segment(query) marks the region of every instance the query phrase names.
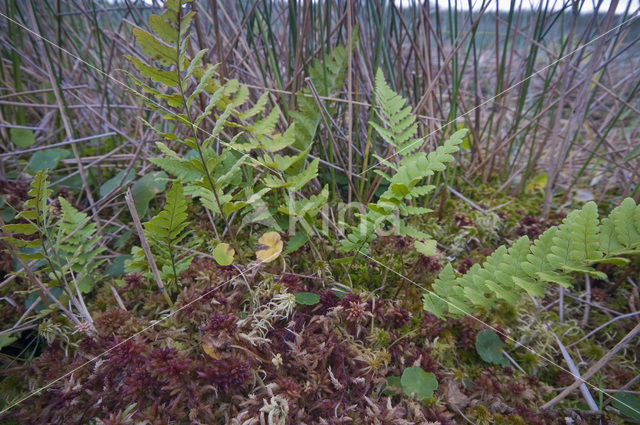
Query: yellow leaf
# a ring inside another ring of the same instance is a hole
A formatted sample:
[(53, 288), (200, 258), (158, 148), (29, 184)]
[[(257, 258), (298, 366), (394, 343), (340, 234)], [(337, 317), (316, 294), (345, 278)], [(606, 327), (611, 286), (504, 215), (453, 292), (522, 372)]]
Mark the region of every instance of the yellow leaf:
[(267, 232), (260, 237), (259, 241), (259, 248), (256, 252), (257, 259), (265, 263), (270, 262), (274, 260), (279, 256), (283, 249), (283, 242), (280, 235), (276, 232)]
[(216, 348), (214, 346), (210, 345), (209, 345), (205, 342), (203, 342), (202, 345), (203, 351), (209, 356), (214, 359), (219, 359)]
[(541, 173), (533, 178), (525, 187), (525, 191), (530, 192), (534, 192), (538, 190), (543, 189), (546, 187), (548, 178), (547, 173)]

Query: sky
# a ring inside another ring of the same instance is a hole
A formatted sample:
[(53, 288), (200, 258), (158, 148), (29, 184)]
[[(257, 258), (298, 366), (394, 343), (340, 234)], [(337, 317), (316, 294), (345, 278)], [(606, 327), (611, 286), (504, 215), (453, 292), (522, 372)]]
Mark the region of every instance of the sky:
[[(616, 13), (622, 14), (629, 3), (631, 3), (630, 12), (632, 12), (640, 7), (640, 0), (619, 0), (616, 10)], [(508, 11), (510, 8), (511, 0), (492, 0), (488, 10), (493, 11), (497, 9)], [(515, 0), (515, 4), (517, 5), (516, 9), (521, 5), (523, 10), (539, 8), (541, 0)], [(593, 12), (598, 2), (597, 0), (583, 0), (584, 4), (581, 10), (584, 13), (588, 13)], [(549, 2), (550, 8), (557, 9), (561, 9), (563, 4), (567, 3), (567, 0), (542, 0)], [(604, 12), (608, 11), (612, 1), (610, 0), (603, 0), (599, 11)], [(458, 0), (461, 10), (468, 10), (468, 0)], [(474, 4), (474, 9), (479, 9), (483, 0), (471, 0)], [(448, 0), (441, 0), (445, 5)], [(400, 0), (403, 2), (411, 1), (413, 0)], [(452, 3), (456, 0), (451, 0)]]

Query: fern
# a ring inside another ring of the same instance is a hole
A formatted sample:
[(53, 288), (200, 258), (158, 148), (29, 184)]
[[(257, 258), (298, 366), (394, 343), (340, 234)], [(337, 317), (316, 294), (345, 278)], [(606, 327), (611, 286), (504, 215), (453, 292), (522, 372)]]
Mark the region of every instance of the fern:
[(56, 251), (58, 256), (62, 261), (60, 265), (60, 271), (64, 274), (70, 271), (75, 273), (75, 278), (81, 291), (87, 294), (91, 290), (97, 277), (95, 273), (98, 268), (105, 260), (97, 258), (105, 251), (104, 247), (99, 246), (100, 237), (97, 231), (97, 225), (85, 214), (76, 210), (66, 199), (58, 197), (62, 214), (57, 224), (57, 232), (55, 241), (52, 245)]
[[(410, 154), (422, 145), (413, 137), (417, 131), (418, 125), (414, 117), (411, 113), (411, 108), (402, 97), (394, 92), (388, 85), (385, 80), (381, 68), (376, 71), (375, 84), (375, 88), (376, 102), (379, 108), (377, 114), (381, 121), (382, 125), (374, 122), (371, 125), (385, 141), (396, 149), (396, 153), (405, 156)], [(382, 163), (387, 161), (383, 158), (377, 157)]]
[[(53, 300), (75, 324), (80, 323), (75, 315), (84, 316), (85, 321), (91, 323), (82, 298), (82, 293), (89, 293), (102, 277), (97, 271), (104, 260), (99, 258), (106, 248), (100, 246), (100, 237), (97, 231), (97, 225), (85, 214), (75, 209), (66, 199), (59, 197), (60, 213), (49, 201), (52, 190), (48, 188), (49, 184), (47, 169), (35, 174), (28, 193), (30, 198), (24, 202), (24, 209), (16, 215), (16, 219), (24, 222), (7, 224), (2, 227), (4, 235), (2, 239), (11, 248), (11, 252), (24, 262), (30, 262), (29, 271), (47, 277), (34, 280), (38, 286), (31, 291), (37, 291), (46, 306)], [(60, 303), (52, 298), (48, 299), (42, 295), (43, 288), (52, 292), (64, 293), (69, 302), (69, 306), (75, 307), (75, 311), (66, 308)], [(40, 314), (47, 314), (52, 310), (45, 310)]]
[[(237, 229), (230, 222), (237, 217), (255, 217), (266, 196), (272, 205), (289, 206), (289, 199), (300, 197), (300, 191), (317, 176), (318, 162), (314, 161), (305, 167), (308, 148), (289, 156), (285, 152), (295, 145), (300, 130), (305, 124), (296, 119), (283, 133), (278, 133), (277, 128), (281, 113), (277, 106), (269, 110), (269, 96), (265, 92), (253, 105), (249, 101), (249, 89), (235, 80), (223, 82), (216, 78), (217, 67), (203, 63), (206, 50), (197, 51), (193, 56), (188, 55), (189, 27), (194, 14), (183, 1), (174, 0), (166, 3), (163, 15), (150, 15), (149, 24), (155, 35), (138, 28), (133, 32), (145, 58), (128, 57), (140, 76), (130, 76), (151, 97), (144, 99), (148, 106), (167, 120), (174, 121), (187, 128), (187, 136), (178, 136), (176, 132), (162, 132), (149, 123), (145, 123), (167, 141), (155, 144), (162, 155), (150, 161), (177, 178), (184, 185), (184, 194), (199, 200), (214, 216), (222, 218), (233, 240)], [(341, 74), (332, 61), (329, 67), (331, 76)], [(339, 79), (330, 79), (331, 83), (326, 87), (337, 85)], [(148, 79), (160, 89), (148, 84), (142, 79)], [(338, 48), (335, 58), (344, 56)]]
[(184, 197), (183, 189), (180, 183), (176, 181), (166, 193), (166, 203), (163, 209), (154, 217), (144, 224), (146, 235), (159, 261), (161, 274), (165, 276), (171, 275), (177, 285), (179, 274), (188, 268), (194, 255), (190, 254), (185, 255), (178, 252), (178, 245), (191, 233), (185, 230), (189, 224), (187, 220), (187, 203)]
[[(28, 192), (29, 199), (24, 202), (24, 210), (17, 214), (16, 219), (25, 219), (24, 223), (7, 224), (3, 227), (3, 231), (8, 235), (4, 237), (5, 241), (14, 246), (28, 248), (40, 248), (40, 252), (30, 253), (22, 252), (22, 258), (26, 260), (40, 259), (44, 258), (44, 254), (42, 250), (45, 238), (47, 238), (52, 217), (47, 206), (47, 202), (49, 195), (53, 192), (48, 187), (48, 171), (42, 170), (35, 175)], [(32, 239), (17, 237), (18, 233), (27, 236), (38, 234), (39, 239)]]
[[(315, 60), (309, 71), (309, 77), (320, 96), (329, 96), (339, 90), (343, 85), (346, 73), (349, 49), (354, 47), (352, 46), (337, 45), (323, 60)], [(296, 99), (298, 106), (298, 111), (291, 111), (296, 129), (294, 147), (303, 150), (308, 149), (312, 143), (322, 119), (322, 114), (309, 88), (305, 89), (296, 93)], [(353, 37), (354, 45), (357, 43), (357, 37)]]
[(414, 240), (414, 247), (420, 252), (426, 255), (433, 255), (435, 251), (435, 243), (429, 235), (406, 223), (404, 217), (418, 216), (431, 211), (423, 207), (419, 207), (406, 203), (429, 194), (436, 187), (422, 184), (426, 178), (444, 170), (447, 164), (454, 160), (453, 154), (458, 150), (467, 130), (461, 130), (455, 133), (434, 151), (427, 155), (423, 152), (414, 152), (421, 145), (413, 137), (417, 130), (417, 123), (404, 99), (392, 91), (385, 82), (382, 72), (378, 70), (376, 77), (376, 98), (381, 124), (372, 123), (373, 127), (384, 140), (396, 149), (400, 159), (393, 163), (378, 156), (380, 163), (389, 167), (393, 175), (382, 172), (378, 172), (389, 185), (388, 189), (382, 194), (377, 202), (368, 205), (366, 214), (355, 216), (360, 220), (357, 226), (347, 226), (347, 236), (341, 242), (340, 250), (344, 252), (368, 252), (370, 243), (376, 238), (375, 231), (389, 225), (396, 226), (399, 236), (408, 236)]
[[(58, 197), (61, 211), (60, 218), (56, 219), (48, 204), (48, 198), (52, 191), (49, 187), (47, 170), (42, 170), (35, 175), (28, 193), (30, 197), (24, 204), (24, 210), (18, 213), (16, 219), (25, 219), (24, 223), (6, 224), (2, 230), (8, 234), (4, 239), (9, 244), (22, 249), (17, 254), (24, 260), (45, 260), (46, 266), (40, 270), (52, 272), (59, 284), (65, 283), (70, 272), (75, 274), (69, 280), (76, 280), (82, 292), (89, 292), (97, 278), (93, 273), (103, 261), (96, 259), (105, 249), (98, 246), (100, 238), (97, 232), (97, 225), (91, 221), (86, 214), (78, 211), (64, 198)], [(37, 238), (24, 238), (19, 235), (37, 235)]]
[(606, 279), (607, 275), (596, 270), (593, 265), (603, 262), (623, 265), (629, 260), (620, 256), (640, 253), (640, 225), (637, 219), (640, 215), (640, 208), (633, 199), (627, 198), (605, 218), (599, 221), (596, 203), (590, 202), (585, 204), (582, 209), (571, 212), (560, 225), (549, 229), (530, 245), (529, 239), (525, 236), (517, 240), (508, 250), (503, 246), (497, 249), (481, 266), (476, 264), (464, 276), (456, 277), (451, 266), (447, 265), (433, 285), (433, 292), (423, 295), (424, 309), (440, 317), (447, 315), (456, 317), (462, 314), (477, 312), (478, 308), (492, 308), (499, 298), (512, 305), (516, 305), (524, 292), (535, 297), (543, 297), (545, 284), (552, 283), (570, 287), (572, 273), (585, 273), (599, 279)]

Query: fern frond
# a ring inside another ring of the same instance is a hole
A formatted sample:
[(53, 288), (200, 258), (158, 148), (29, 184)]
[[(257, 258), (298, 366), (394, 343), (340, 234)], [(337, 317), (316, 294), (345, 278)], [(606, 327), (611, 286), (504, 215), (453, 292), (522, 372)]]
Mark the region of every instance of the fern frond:
[(640, 248), (640, 226), (636, 228), (636, 221), (640, 219), (637, 218), (640, 213), (636, 204), (632, 198), (626, 198), (619, 207), (615, 208), (610, 215), (610, 218), (615, 226), (614, 228), (617, 240), (619, 241), (622, 246), (629, 250)]
[(605, 256), (611, 256), (621, 252), (626, 248), (622, 244), (618, 239), (615, 225), (613, 220), (609, 217), (602, 219), (602, 222), (600, 232), (600, 245), (603, 251)]
[[(315, 88), (320, 96), (328, 96), (339, 90), (343, 85), (346, 74), (348, 50), (353, 47), (340, 45), (332, 50), (329, 55), (325, 55), (324, 60), (315, 60), (309, 70), (309, 76)], [(298, 111), (291, 111), (296, 130), (294, 146), (301, 150), (305, 150), (310, 146), (314, 139), (322, 118), (321, 112), (311, 94), (309, 88), (296, 93), (296, 101), (298, 105)]]
[(174, 282), (178, 283), (178, 275), (188, 267), (194, 255), (192, 254), (184, 256), (178, 255), (177, 246), (191, 233), (185, 230), (189, 224), (187, 210), (188, 205), (184, 196), (182, 185), (176, 181), (166, 193), (166, 202), (164, 208), (155, 216), (150, 220), (144, 223), (145, 230), (145, 234), (151, 243), (152, 249), (158, 256), (160, 266), (163, 270), (163, 274), (172, 276)]
[(375, 80), (375, 85), (376, 103), (379, 107), (378, 114), (383, 126), (376, 123), (372, 123), (373, 127), (384, 140), (395, 148), (397, 153), (405, 156), (410, 154), (421, 146), (413, 137), (417, 131), (418, 125), (415, 118), (411, 113), (411, 108), (403, 98), (392, 90), (386, 82), (382, 70), (379, 68), (376, 73)]
[(47, 209), (47, 201), (49, 196), (52, 192), (52, 190), (48, 188), (49, 183), (47, 170), (42, 170), (35, 175), (28, 192), (30, 198), (24, 202), (25, 211), (19, 213), (17, 217), (26, 219), (35, 222), (42, 227), (47, 227), (49, 224), (49, 217)]
[(188, 226), (187, 217), (187, 203), (184, 197), (182, 184), (175, 182), (166, 193), (166, 203), (162, 211), (150, 220), (144, 223), (145, 230), (148, 237), (167, 244), (168, 245), (177, 243), (187, 235), (181, 232)]
[(459, 285), (451, 264), (447, 264), (433, 284), (433, 293), (425, 293), (423, 300), (424, 309), (443, 319), (443, 314), (448, 311), (448, 315), (452, 317), (460, 317), (470, 313), (472, 311), (467, 304), (463, 288)]
[[(637, 206), (633, 200), (627, 198), (619, 207), (615, 208), (607, 218), (599, 220), (596, 203), (590, 202), (586, 204), (581, 209), (571, 212), (559, 226), (548, 228), (530, 247), (528, 237), (522, 237), (507, 250), (504, 246), (499, 247), (482, 265), (475, 265), (463, 276), (453, 279), (450, 268), (445, 268), (434, 285), (434, 290), (440, 297), (459, 304), (461, 291), (471, 306), (489, 308), (493, 302), (487, 298), (501, 298), (513, 305), (517, 303), (523, 291), (534, 297), (544, 296), (544, 285), (548, 282), (571, 287), (571, 273), (585, 273), (603, 280), (607, 278), (606, 274), (595, 270), (592, 265), (598, 262), (606, 262), (616, 265), (623, 265), (628, 261), (618, 255), (640, 253), (633, 249), (640, 240), (640, 235), (634, 235)], [(435, 301), (431, 294), (425, 294), (424, 309), (440, 316), (444, 313), (443, 304)]]
[(603, 254), (600, 248), (599, 239), (599, 223), (597, 207), (594, 202), (587, 202), (577, 215), (575, 220), (571, 225), (571, 232), (572, 246), (570, 254), (571, 258), (579, 262), (584, 262), (595, 261), (601, 258)]
[[(432, 191), (434, 186), (421, 184), (426, 178), (444, 170), (447, 163), (454, 161), (453, 153), (457, 152), (466, 133), (465, 129), (458, 131), (428, 155), (422, 152), (412, 153), (419, 146), (411, 138), (414, 132), (415, 118), (411, 115), (404, 99), (391, 90), (384, 80), (382, 72), (378, 71), (376, 75), (376, 89), (377, 102), (382, 112), (378, 112), (385, 127), (373, 125), (386, 142), (401, 150), (413, 143), (417, 147), (403, 152), (403, 156), (394, 166), (384, 158), (380, 159), (389, 165), (389, 173), (377, 172), (388, 182), (389, 187), (380, 197), (379, 202), (369, 205), (367, 213), (360, 221), (368, 227), (375, 229), (386, 221), (393, 222), (394, 215), (410, 216), (431, 212), (426, 208), (407, 204), (406, 200), (416, 199)], [(341, 244), (340, 250), (344, 252), (355, 249), (361, 249), (365, 253), (368, 249), (368, 245), (375, 237), (375, 232), (368, 236), (359, 231), (347, 234), (348, 240)], [(416, 228), (400, 221), (398, 231), (401, 236), (408, 236), (417, 241), (431, 238), (430, 236)], [(370, 226), (364, 222), (377, 223)], [(416, 246), (424, 248), (423, 244)]]
[[(48, 187), (49, 183), (47, 170), (42, 170), (37, 173), (30, 185), (30, 189), (28, 193), (29, 198), (23, 203), (23, 209), (15, 217), (27, 221), (23, 223), (12, 223), (4, 225), (2, 229), (7, 235), (3, 237), (8, 243), (17, 247), (36, 248), (42, 245), (41, 241), (46, 237), (50, 225), (51, 217), (47, 204), (48, 198), (52, 191)], [(37, 259), (43, 258), (43, 252), (36, 252), (32, 254), (23, 254), (22, 258), (26, 260)], [(17, 237), (18, 234), (28, 236), (38, 234), (38, 239)]]
[(58, 229), (55, 245), (56, 254), (63, 259), (65, 263), (59, 265), (64, 274), (70, 269), (76, 273), (75, 277), (78, 281), (80, 290), (85, 293), (89, 293), (97, 281), (97, 277), (91, 274), (106, 260), (98, 260), (97, 257), (104, 252), (105, 248), (99, 246), (100, 237), (97, 233), (97, 224), (91, 221), (88, 215), (77, 210), (63, 197), (59, 197), (62, 215), (57, 225)]

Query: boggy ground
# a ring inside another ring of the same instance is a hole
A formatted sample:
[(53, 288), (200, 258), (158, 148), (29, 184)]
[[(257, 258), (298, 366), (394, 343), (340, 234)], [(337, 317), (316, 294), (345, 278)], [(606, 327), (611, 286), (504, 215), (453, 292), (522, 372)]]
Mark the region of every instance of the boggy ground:
[[(566, 368), (554, 338), (555, 333), (567, 346), (612, 318), (605, 309), (624, 312), (637, 307), (638, 297), (623, 279), (630, 271), (616, 271), (608, 282), (593, 282), (591, 312), (584, 327), (584, 304), (565, 296), (562, 323), (559, 319), (557, 290), (551, 288), (536, 308), (530, 300), (516, 308), (505, 306), (478, 316), (442, 321), (421, 309), (421, 289), (364, 257), (348, 264), (312, 264), (303, 250), (268, 265), (256, 263), (222, 267), (206, 256), (197, 256), (183, 276), (174, 307), (169, 311), (153, 283), (134, 273), (113, 280), (117, 298), (106, 285), (89, 301), (97, 332), (90, 336), (69, 332), (63, 319), (50, 318), (46, 325), (51, 344), (41, 344), (31, 360), (3, 369), (2, 394), (6, 402), (55, 380), (48, 388), (24, 401), (4, 419), (5, 423), (56, 424), (165, 424), (170, 423), (287, 424), (619, 424), (622, 420), (606, 407), (602, 413), (589, 412), (577, 393), (556, 410), (543, 411), (538, 408), (574, 379), (541, 355)], [(549, 219), (539, 219), (535, 196), (522, 200), (497, 197), (481, 208), (509, 203), (493, 213), (482, 214), (456, 198), (445, 203), (442, 215), (422, 224), (446, 247), (438, 257), (410, 256), (406, 239), (384, 236), (376, 242), (372, 255), (426, 288), (449, 259), (461, 273), (490, 253), (495, 247), (524, 234), (534, 237), (562, 218), (561, 212)], [(509, 366), (489, 365), (479, 357), (475, 347), (477, 333), (485, 328), (484, 321), (512, 338), (501, 337), (513, 361)], [(619, 354), (594, 380), (602, 388), (620, 388), (637, 374), (637, 344)], [(587, 362), (598, 360), (634, 323), (621, 320), (572, 347)], [(432, 397), (419, 401), (403, 393), (394, 379), (412, 365), (435, 374), (439, 385)], [(302, 291), (318, 295), (315, 305), (297, 303), (294, 295)], [(8, 319), (22, 313), (4, 305), (1, 314)], [(569, 295), (579, 297), (583, 290), (578, 283)], [(513, 339), (533, 349), (535, 353), (514, 346)], [(24, 344), (38, 336), (34, 334), (22, 336)], [(12, 266), (4, 262), (5, 272)]]

